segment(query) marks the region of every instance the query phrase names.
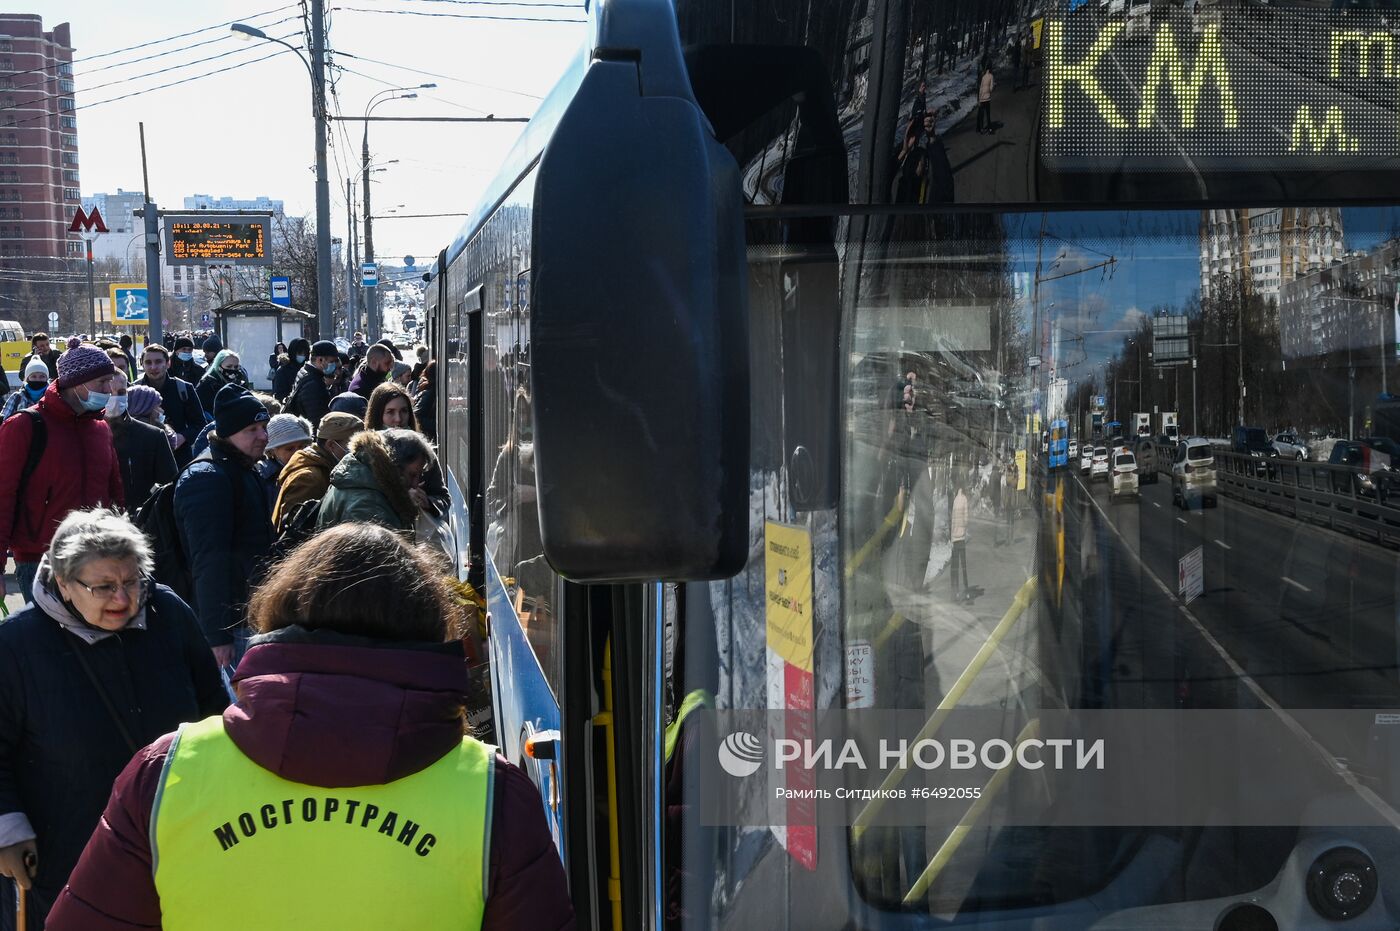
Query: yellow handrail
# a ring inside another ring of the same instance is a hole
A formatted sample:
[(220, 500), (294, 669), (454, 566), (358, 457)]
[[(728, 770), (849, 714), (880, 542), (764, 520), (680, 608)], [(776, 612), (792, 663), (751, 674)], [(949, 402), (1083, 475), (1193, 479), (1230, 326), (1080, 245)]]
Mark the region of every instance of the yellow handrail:
[[(980, 796), (970, 807), (946, 839), (904, 898), (903, 903), (907, 905), (914, 904), (926, 893), (928, 888), (951, 859), (972, 828), (1007, 782), (1014, 767), (1009, 765), (996, 772), (984, 787)], [(1022, 730), (1016, 739), (1016, 748), (1026, 741), (1038, 736), (1039, 720), (1034, 718)]]
[[(970, 687), (1003, 639), (1027, 608), (1036, 588), (1036, 580), (1033, 576), (1026, 581), (1016, 595), (1004, 616), (953, 685), (915, 738), (914, 742), (931, 738)], [(885, 799), (881, 797), (900, 783), (907, 772), (907, 767), (901, 766), (891, 771), (880, 785), (881, 792), (866, 805), (855, 819), (852, 830), (853, 839), (858, 840), (884, 805)]]
[(611, 905), (613, 931), (622, 931), (622, 902), (620, 878), (620, 834), (618, 820), (618, 800), (614, 716), (614, 706), (610, 642), (610, 638), (605, 642), (603, 668), (603, 710), (593, 717), (593, 724), (605, 729), (609, 859), (608, 897)]

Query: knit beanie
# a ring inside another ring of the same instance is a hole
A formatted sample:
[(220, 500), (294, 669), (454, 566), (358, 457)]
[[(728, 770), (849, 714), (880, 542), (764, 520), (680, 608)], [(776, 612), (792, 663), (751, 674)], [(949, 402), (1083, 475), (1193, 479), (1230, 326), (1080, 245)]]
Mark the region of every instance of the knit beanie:
[(270, 450), (295, 442), (304, 442), (309, 443), (311, 439), (311, 426), (309, 421), (291, 414), (279, 414), (268, 420), (268, 441), (266, 449)]
[(35, 357), (30, 360), (26, 365), (23, 371), (23, 380), (28, 381), (29, 377), (34, 374), (42, 374), (47, 381), (49, 375), (49, 371), (47, 365), (41, 358)]
[(60, 389), (70, 388), (87, 382), (114, 374), (116, 370), (111, 358), (102, 350), (94, 346), (80, 345), (65, 352), (58, 361), (58, 385)]
[(311, 346), (311, 353), (312, 357), (339, 357), (339, 351), (335, 343), (328, 340), (320, 340)]
[(174, 351), (187, 350), (193, 350), (194, 346), (192, 338), (187, 336), (181, 336), (175, 339), (174, 346)]
[(266, 422), (270, 419), (267, 409), (246, 389), (236, 384), (228, 384), (219, 390), (215, 397), (213, 408), (216, 432), (219, 437), (227, 439), (255, 423)]
[(202, 348), (206, 353), (213, 352), (217, 353), (225, 348), (217, 335), (211, 335), (205, 339)]
[(144, 418), (161, 405), (163, 400), (161, 395), (156, 389), (143, 385), (132, 385), (127, 392), (127, 408), (130, 415), (137, 418)]
[(317, 429), (317, 439), (323, 441), (327, 440), (346, 444), (353, 435), (363, 429), (363, 419), (347, 412), (332, 412), (323, 417)]
[(329, 405), (329, 411), (349, 413), (357, 417), (362, 421), (368, 410), (368, 400), (362, 396), (352, 391), (346, 391), (333, 398)]
[(66, 349), (71, 350), (76, 348), (81, 344), (81, 340), (76, 336), (70, 336), (66, 342)]

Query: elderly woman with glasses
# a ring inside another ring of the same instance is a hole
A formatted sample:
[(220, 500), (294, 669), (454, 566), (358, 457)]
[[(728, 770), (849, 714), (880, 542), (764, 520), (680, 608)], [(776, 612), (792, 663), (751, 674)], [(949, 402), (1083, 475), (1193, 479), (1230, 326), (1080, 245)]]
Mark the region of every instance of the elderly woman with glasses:
[(0, 625), (0, 878), (0, 928), (14, 928), (15, 881), (28, 890), (28, 927), (40, 928), (101, 816), (113, 781), (139, 747), (181, 724), (223, 711), (228, 695), (192, 611), (174, 592), (150, 580), (152, 557), (147, 540), (126, 517), (106, 509), (72, 511), (60, 524), (38, 569), (29, 605)]

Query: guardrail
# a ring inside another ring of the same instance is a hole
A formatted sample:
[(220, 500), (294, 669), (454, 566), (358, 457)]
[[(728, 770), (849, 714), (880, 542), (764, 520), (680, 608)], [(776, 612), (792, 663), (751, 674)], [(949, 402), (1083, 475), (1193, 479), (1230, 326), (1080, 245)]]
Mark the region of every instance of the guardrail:
[(1372, 494), (1362, 493), (1357, 478), (1364, 473), (1352, 467), (1313, 462), (1254, 457), (1217, 449), (1214, 454), (1219, 494), (1298, 519), (1312, 522), (1387, 545), (1400, 546), (1400, 496), (1393, 493), (1386, 499), (1384, 484)]

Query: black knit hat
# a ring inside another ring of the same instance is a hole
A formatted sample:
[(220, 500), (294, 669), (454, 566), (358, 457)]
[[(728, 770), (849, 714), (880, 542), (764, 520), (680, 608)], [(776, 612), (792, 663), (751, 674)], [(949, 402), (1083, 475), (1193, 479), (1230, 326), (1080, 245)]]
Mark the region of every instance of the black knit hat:
[(311, 355), (314, 357), (339, 357), (339, 351), (335, 343), (329, 340), (318, 340), (311, 348)]
[(215, 423), (215, 431), (219, 437), (226, 439), (255, 423), (268, 421), (270, 416), (265, 406), (243, 387), (235, 384), (228, 384), (219, 390), (215, 397), (213, 408)]
[(194, 346), (192, 338), (188, 336), (179, 336), (174, 343), (174, 350), (177, 351), (184, 349), (193, 350)]

